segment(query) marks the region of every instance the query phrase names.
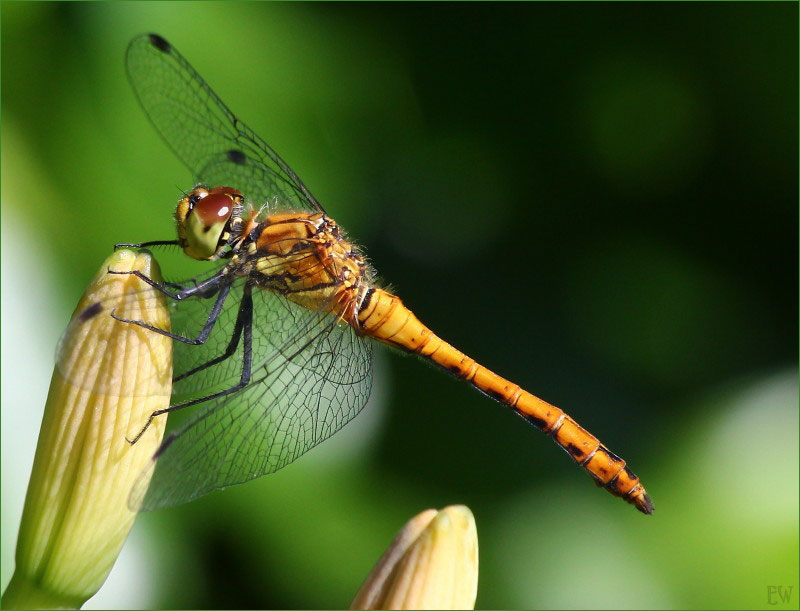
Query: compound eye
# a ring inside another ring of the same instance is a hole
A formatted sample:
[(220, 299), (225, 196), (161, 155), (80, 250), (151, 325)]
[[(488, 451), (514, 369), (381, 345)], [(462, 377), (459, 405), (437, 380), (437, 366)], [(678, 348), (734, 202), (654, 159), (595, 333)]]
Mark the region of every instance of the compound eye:
[(224, 223), (229, 219), (232, 213), (234, 203), (230, 194), (221, 191), (215, 192), (211, 191), (208, 195), (197, 201), (192, 209), (192, 214), (196, 216), (202, 226), (207, 227), (211, 227), (221, 222)]
[(188, 205), (187, 213), (192, 210), (199, 201), (204, 198), (209, 194), (209, 191), (202, 187), (199, 186), (194, 188), (192, 192), (189, 194), (187, 199)]

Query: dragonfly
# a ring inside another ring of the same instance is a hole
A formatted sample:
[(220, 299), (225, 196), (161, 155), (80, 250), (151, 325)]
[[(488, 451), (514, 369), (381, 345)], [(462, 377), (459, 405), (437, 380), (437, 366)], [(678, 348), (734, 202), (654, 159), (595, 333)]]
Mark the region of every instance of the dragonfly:
[(185, 282), (158, 283), (139, 272), (131, 272), (170, 301), (172, 329), (158, 328), (141, 320), (129, 320), (111, 311), (116, 320), (171, 337), (176, 350), (172, 404), (151, 414), (130, 442), (135, 444), (156, 418), (186, 409), (192, 414), (164, 438), (153, 458), (156, 468), (140, 507), (144, 511), (179, 504), (213, 491), (277, 471), (334, 434), (357, 415), (370, 397), (373, 348), (376, 342), (409, 352), (438, 366), (513, 411), (552, 439), (602, 487), (649, 515), (654, 509), (651, 499), (626, 463), (563, 411), (478, 363), (436, 335), (395, 295), (379, 286), (365, 257), (282, 158), (232, 112), (170, 43), (155, 33), (133, 38), (126, 53), (127, 75), (142, 109), (168, 146), (192, 172), (196, 186), (181, 197), (176, 210), (177, 239), (118, 245), (131, 247), (176, 246), (194, 260), (217, 262), (211, 269)]

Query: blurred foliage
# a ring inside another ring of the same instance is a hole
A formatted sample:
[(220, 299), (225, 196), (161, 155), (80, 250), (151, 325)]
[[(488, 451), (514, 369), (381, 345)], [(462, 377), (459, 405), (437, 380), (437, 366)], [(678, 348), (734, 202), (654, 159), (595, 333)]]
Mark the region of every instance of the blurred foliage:
[[(135, 572), (116, 571), (92, 604), (165, 608), (305, 608), (346, 606), (396, 530), (420, 509), (464, 502), (475, 513), (482, 552), (478, 607), (797, 608), (798, 592), (797, 246), (798, 158), (798, 8), (796, 3), (491, 4), (2, 3), (3, 455), (3, 585), (7, 583), (24, 487), (6, 495), (7, 470), (26, 470), (36, 440), (6, 426), (24, 417), (38, 426), (47, 383), (24, 386), (29, 369), (49, 373), (58, 332), (99, 262), (116, 242), (170, 238), (172, 206), (191, 178), (147, 124), (128, 87), (121, 62), (127, 41), (142, 31), (160, 32), (186, 56), (234, 111), (278, 150), (368, 254), (379, 273), (429, 326), (467, 353), (567, 411), (630, 462), (654, 499), (657, 513), (649, 519), (593, 486), (551, 442), (489, 400), (411, 358), (381, 353), (375, 401), (338, 436), (279, 473), (181, 507), (142, 516), (129, 544), (147, 541)], [(794, 586), (791, 602), (769, 606), (769, 586)], [(28, 345), (51, 346), (28, 357)]]

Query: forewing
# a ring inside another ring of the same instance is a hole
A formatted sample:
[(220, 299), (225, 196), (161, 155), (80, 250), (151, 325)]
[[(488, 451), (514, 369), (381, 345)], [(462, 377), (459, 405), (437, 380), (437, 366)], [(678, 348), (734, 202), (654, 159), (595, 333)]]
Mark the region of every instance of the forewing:
[(307, 188), (291, 169), (270, 146), (234, 115), (186, 60), (165, 40), (154, 33), (133, 38), (128, 48), (126, 59), (128, 78), (143, 109), (153, 125), (174, 152), (192, 172), (195, 180), (208, 186), (228, 186), (236, 188), (257, 205), (269, 203), (277, 208), (323, 212), (322, 208)]
[(257, 290), (253, 292), (254, 304), (253, 336), (264, 358), (254, 365), (251, 383), (240, 392), (196, 405), (187, 421), (174, 431), (175, 439), (158, 458), (153, 478), (142, 504), (132, 496), (131, 506), (149, 510), (183, 503), (220, 488), (240, 483), (278, 470), (332, 435), (359, 413), (369, 397), (372, 371), (371, 342), (331, 315), (303, 308), (272, 292)]

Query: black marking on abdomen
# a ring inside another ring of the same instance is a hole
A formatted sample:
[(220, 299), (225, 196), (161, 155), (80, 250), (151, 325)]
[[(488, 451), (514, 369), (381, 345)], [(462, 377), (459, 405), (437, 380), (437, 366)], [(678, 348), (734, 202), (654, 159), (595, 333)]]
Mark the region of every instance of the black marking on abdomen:
[(622, 458), (618, 456), (603, 446), (601, 444), (599, 450), (605, 453), (613, 463), (626, 462)]
[(545, 420), (529, 414), (526, 414), (520, 411), (517, 411), (518, 414), (527, 421), (541, 431), (544, 431), (548, 425), (547, 421)]
[(359, 314), (368, 306), (373, 295), (375, 291), (375, 288), (370, 288), (366, 293), (359, 308), (358, 313)]
[(624, 493), (619, 489), (619, 476), (624, 472), (631, 481), (638, 482), (638, 477), (626, 466), (615, 475), (605, 486), (612, 494), (619, 496), (623, 496), (623, 494), (629, 494), (636, 489), (635, 483), (628, 492)]
[(612, 494), (616, 496), (622, 497), (623, 493), (620, 488), (620, 484), (619, 477), (623, 470), (621, 470), (615, 475), (606, 483), (604, 487)]
[(491, 398), (505, 405), (506, 401), (504, 396), (496, 391), (491, 389), (480, 389), (485, 394)]
[(582, 458), (585, 454), (585, 451), (581, 448), (572, 443), (569, 443), (565, 446), (563, 446), (566, 451), (577, 461), (578, 458)]

